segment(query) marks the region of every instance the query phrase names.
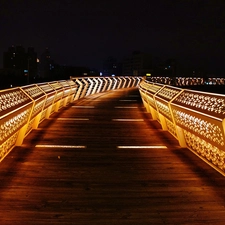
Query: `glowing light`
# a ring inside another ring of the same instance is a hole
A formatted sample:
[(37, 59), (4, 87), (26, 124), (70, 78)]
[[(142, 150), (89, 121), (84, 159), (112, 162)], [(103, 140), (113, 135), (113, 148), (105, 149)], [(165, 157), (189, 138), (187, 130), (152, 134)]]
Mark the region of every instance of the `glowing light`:
[(41, 148), (86, 148), (86, 146), (81, 146), (77, 145), (79, 146), (73, 145), (37, 145), (34, 147)]
[(94, 108), (94, 106), (72, 106), (72, 108)]
[(136, 100), (132, 100), (126, 99), (128, 100), (125, 99), (120, 100), (118, 101), (138, 101)]
[(57, 118), (56, 120), (70, 121), (74, 121), (75, 119), (75, 121), (80, 120), (85, 121), (90, 119), (86, 118)]
[(120, 121), (133, 122), (142, 122), (145, 120), (141, 119), (112, 119), (112, 121)]
[(119, 106), (114, 107), (117, 108), (125, 108), (129, 109), (134, 108), (139, 108), (137, 107), (127, 107)]
[(168, 147), (164, 146), (156, 145), (154, 146), (117, 146), (117, 148), (124, 149), (165, 149)]

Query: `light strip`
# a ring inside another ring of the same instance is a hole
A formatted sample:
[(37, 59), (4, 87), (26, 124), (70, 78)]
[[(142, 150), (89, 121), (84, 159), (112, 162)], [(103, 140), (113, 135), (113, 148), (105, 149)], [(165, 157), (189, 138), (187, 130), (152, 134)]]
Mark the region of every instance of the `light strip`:
[(164, 146), (159, 146), (155, 145), (157, 146), (117, 146), (117, 148), (124, 149), (165, 149), (168, 147)]
[(130, 121), (141, 122), (145, 121), (142, 119), (111, 119), (114, 121)]
[(58, 118), (55, 120), (59, 120), (68, 121), (66, 120), (70, 121), (74, 121), (75, 119), (75, 121), (80, 120), (84, 121), (83, 120), (85, 121), (90, 119), (86, 118)]
[(72, 106), (72, 108), (94, 108), (94, 106)]
[(139, 108), (137, 107), (127, 107), (117, 106), (114, 108), (125, 108), (129, 109), (134, 108)]
[(77, 145), (79, 146), (73, 145), (37, 145), (34, 147), (41, 148), (86, 148), (86, 146), (81, 146)]
[(123, 100), (124, 99), (118, 101), (138, 101), (136, 100), (127, 100), (125, 99)]

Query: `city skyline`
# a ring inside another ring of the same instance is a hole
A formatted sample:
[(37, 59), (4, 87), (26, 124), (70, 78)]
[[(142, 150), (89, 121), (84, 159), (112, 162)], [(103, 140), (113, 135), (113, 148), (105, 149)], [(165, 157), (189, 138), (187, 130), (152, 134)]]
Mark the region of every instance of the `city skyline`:
[(164, 59), (170, 58), (174, 58), (181, 62), (186, 66), (190, 66), (204, 68), (210, 71), (216, 71), (223, 72), (223, 65), (225, 58), (225, 42), (224, 38), (225, 31), (224, 27), (225, 19), (224, 11), (225, 7), (225, 1), (181, 1), (175, 0), (172, 2), (164, 0), (154, 1), (141, 0), (137, 2), (123, 1), (100, 1), (95, 2), (91, 1), (72, 1), (68, 0), (64, 1), (57, 0), (44, 2), (35, 0), (31, 2), (29, 1), (21, 1), (11, 0), (7, 1), (3, 1), (0, 11), (1, 43), (0, 41), (0, 68), (2, 68), (2, 55), (12, 44), (16, 45), (33, 46), (40, 56), (46, 47), (50, 48), (52, 58), (61, 65), (86, 66), (100, 69), (104, 60), (110, 55), (120, 60), (129, 55), (136, 50), (150, 53), (154, 56)]

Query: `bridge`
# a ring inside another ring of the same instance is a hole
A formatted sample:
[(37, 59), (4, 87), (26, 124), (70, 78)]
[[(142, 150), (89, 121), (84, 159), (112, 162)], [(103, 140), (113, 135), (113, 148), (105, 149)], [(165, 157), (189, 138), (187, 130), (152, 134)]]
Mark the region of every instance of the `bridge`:
[(0, 200), (1, 224), (154, 224), (224, 224), (225, 215), (224, 174), (224, 95), (182, 89), (168, 85), (146, 81), (140, 77), (107, 77), (105, 78), (72, 78), (67, 81), (58, 81), (47, 83), (35, 84), (1, 91), (0, 96), (1, 109), (0, 116), (1, 127)]

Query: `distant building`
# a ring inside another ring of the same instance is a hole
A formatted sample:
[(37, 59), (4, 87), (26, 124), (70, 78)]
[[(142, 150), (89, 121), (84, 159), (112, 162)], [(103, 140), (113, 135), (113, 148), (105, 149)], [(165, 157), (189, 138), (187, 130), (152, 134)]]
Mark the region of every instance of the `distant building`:
[(48, 48), (46, 48), (44, 52), (41, 54), (40, 59), (38, 66), (39, 70), (39, 78), (45, 80), (52, 80), (54, 76), (53, 73), (55, 72), (53, 72), (55, 67), (55, 63), (54, 62), (51, 58), (50, 52)]
[(137, 51), (134, 51), (131, 55), (124, 59), (122, 65), (122, 75), (125, 76), (143, 76), (152, 72), (152, 57), (150, 54)]
[(110, 56), (110, 57), (107, 58), (103, 63), (103, 74), (101, 75), (106, 76), (117, 76), (121, 75), (122, 71), (121, 70), (121, 63), (118, 63), (116, 58), (115, 60), (115, 58)]
[(174, 77), (176, 76), (177, 70), (177, 63), (175, 59), (171, 58), (168, 59), (164, 61), (159, 61), (156, 63), (154, 63), (153, 70), (153, 76)]
[(33, 47), (29, 47), (27, 52), (23, 46), (19, 45), (20, 46), (12, 46), (8, 48), (8, 51), (3, 53), (3, 69), (11, 71), (11, 75), (13, 72), (14, 79), (12, 80), (18, 84), (24, 84), (32, 82), (33, 78), (36, 76), (37, 72), (37, 53), (35, 52)]
[(3, 53), (3, 68), (8, 69), (27, 69), (27, 62), (28, 64), (26, 52), (24, 47), (20, 46), (12, 46), (8, 48), (8, 51)]

